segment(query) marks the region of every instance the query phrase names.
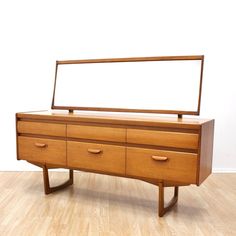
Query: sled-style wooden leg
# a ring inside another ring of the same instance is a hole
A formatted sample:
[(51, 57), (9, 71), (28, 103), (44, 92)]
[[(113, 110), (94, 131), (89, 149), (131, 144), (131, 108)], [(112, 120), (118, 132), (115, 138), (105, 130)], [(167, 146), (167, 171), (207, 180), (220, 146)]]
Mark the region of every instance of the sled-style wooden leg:
[(73, 184), (73, 170), (69, 170), (69, 179), (67, 181), (60, 185), (54, 187), (50, 187), (49, 177), (48, 172), (48, 168), (44, 165), (42, 166), (43, 170), (44, 186), (44, 188), (45, 194), (49, 194), (58, 190), (60, 190), (68, 186)]
[(160, 183), (158, 184), (159, 188), (159, 210), (158, 208), (159, 212), (159, 217), (161, 217), (177, 203), (178, 199), (178, 186), (175, 186), (174, 189), (174, 195), (173, 197), (167, 205), (165, 208), (164, 203), (164, 184), (162, 183)]

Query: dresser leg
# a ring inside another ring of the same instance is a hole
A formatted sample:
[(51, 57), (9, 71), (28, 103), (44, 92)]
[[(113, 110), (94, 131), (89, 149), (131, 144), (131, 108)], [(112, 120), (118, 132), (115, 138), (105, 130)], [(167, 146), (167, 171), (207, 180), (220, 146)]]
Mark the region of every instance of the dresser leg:
[(73, 170), (69, 170), (69, 179), (67, 181), (60, 185), (54, 187), (50, 187), (49, 176), (48, 172), (48, 168), (44, 165), (42, 166), (43, 170), (44, 187), (45, 194), (49, 194), (56, 191), (64, 188), (68, 186), (73, 184)]
[(165, 208), (164, 203), (164, 183), (162, 182), (163, 183), (158, 183), (159, 189), (159, 217), (161, 217), (177, 203), (178, 199), (178, 193), (179, 187), (177, 186), (174, 187), (174, 195), (173, 197), (167, 205)]

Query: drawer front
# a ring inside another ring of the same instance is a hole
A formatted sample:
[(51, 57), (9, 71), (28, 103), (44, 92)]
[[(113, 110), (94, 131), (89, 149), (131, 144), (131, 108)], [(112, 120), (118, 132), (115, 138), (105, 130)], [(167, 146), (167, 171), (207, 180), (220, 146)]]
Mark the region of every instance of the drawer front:
[(17, 125), (17, 129), (18, 133), (37, 134), (42, 135), (61, 136), (65, 137), (66, 135), (66, 125), (62, 124), (46, 123), (36, 122), (18, 121)]
[(44, 139), (27, 137), (19, 136), (18, 139), (18, 148), (19, 158), (25, 160), (33, 161), (43, 163), (57, 164), (62, 165), (66, 165), (66, 141), (49, 139)]
[(168, 180), (177, 182), (192, 183), (196, 183), (197, 165), (197, 154), (180, 152), (167, 151), (152, 149), (148, 149), (128, 147), (127, 149), (127, 153), (126, 174), (136, 176), (142, 177), (151, 178), (162, 180)]
[(171, 147), (179, 148), (196, 149), (198, 148), (198, 134), (189, 133), (171, 132), (162, 131), (146, 130), (131, 129), (127, 129), (127, 142), (130, 143), (142, 144), (153, 145)]
[(67, 161), (68, 166), (81, 168), (91, 170), (103, 171), (106, 172), (124, 174), (125, 172), (125, 147), (112, 145), (107, 145), (91, 143), (86, 143), (71, 141), (67, 141)]
[(68, 125), (67, 128), (67, 136), (73, 138), (89, 139), (98, 140), (110, 141), (119, 142), (125, 142), (126, 136), (126, 130), (123, 128), (118, 128), (104, 127), (94, 126), (74, 125)]

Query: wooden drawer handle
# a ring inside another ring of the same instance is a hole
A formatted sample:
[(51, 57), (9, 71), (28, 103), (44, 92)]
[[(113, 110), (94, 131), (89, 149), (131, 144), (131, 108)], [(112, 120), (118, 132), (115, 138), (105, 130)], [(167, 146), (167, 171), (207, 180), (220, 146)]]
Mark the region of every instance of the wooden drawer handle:
[(88, 152), (94, 154), (98, 154), (102, 152), (102, 150), (100, 149), (88, 149)]
[(157, 156), (153, 155), (152, 158), (153, 160), (160, 161), (166, 161), (168, 158), (164, 156)]
[(35, 145), (36, 147), (43, 148), (47, 146), (47, 144), (43, 143), (35, 143)]

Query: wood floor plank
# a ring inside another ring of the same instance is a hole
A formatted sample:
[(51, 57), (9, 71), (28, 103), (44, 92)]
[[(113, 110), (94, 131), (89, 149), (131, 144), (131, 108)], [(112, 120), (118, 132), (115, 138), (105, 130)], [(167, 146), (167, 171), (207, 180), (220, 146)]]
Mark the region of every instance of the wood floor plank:
[[(54, 194), (44, 195), (42, 173), (38, 172), (0, 172), (0, 235), (9, 236), (30, 235), (83, 235), (101, 236), (132, 235), (138, 236), (159, 235), (220, 235), (236, 235), (236, 184), (236, 174), (213, 174), (199, 187), (193, 186), (181, 187), (178, 204), (162, 218), (158, 218), (157, 207), (158, 187), (141, 181), (96, 174), (80, 172), (74, 172), (74, 185)], [(54, 172), (50, 172), (51, 182), (56, 185), (67, 179), (68, 172)], [(173, 189), (169, 187), (166, 191), (166, 201), (171, 198)]]

